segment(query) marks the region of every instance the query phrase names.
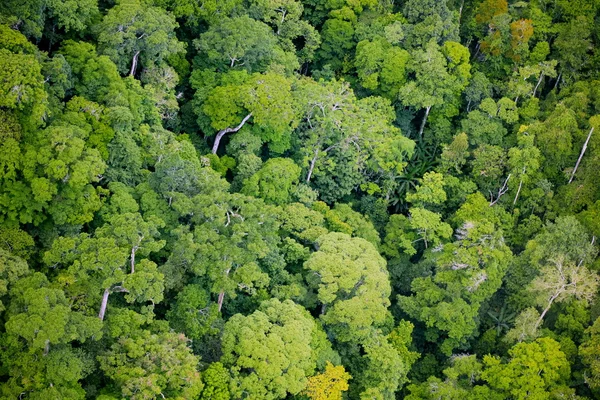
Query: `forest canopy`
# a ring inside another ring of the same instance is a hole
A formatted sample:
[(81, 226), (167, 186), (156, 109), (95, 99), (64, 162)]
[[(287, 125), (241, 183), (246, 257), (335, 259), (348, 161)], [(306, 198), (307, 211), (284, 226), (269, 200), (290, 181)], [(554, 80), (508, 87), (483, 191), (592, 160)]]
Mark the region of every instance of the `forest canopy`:
[(0, 4), (0, 400), (148, 400), (394, 400), (579, 400), (600, 398), (600, 260), (600, 0), (3, 0)]

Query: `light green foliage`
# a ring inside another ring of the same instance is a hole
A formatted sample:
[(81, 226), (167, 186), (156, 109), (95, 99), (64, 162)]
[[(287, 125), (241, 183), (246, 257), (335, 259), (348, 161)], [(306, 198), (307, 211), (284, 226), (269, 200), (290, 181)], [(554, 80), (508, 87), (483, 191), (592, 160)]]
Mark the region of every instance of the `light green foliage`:
[(47, 94), (44, 89), (44, 79), (41, 73), (41, 66), (34, 54), (23, 53), (20, 51), (13, 53), (10, 49), (12, 46), (5, 48), (8, 43), (2, 43), (0, 50), (0, 107), (15, 110), (24, 116), (22, 119), (31, 123), (34, 127), (40, 125), (46, 111)]
[(444, 380), (432, 376), (425, 382), (418, 385), (412, 384), (407, 387), (411, 393), (406, 399), (411, 400), (424, 399), (431, 400), (439, 398), (450, 399), (460, 399), (475, 400), (479, 399), (500, 400), (505, 398), (502, 395), (493, 391), (488, 386), (476, 385), (474, 384), (481, 379), (483, 367), (482, 363), (473, 355), (460, 355), (456, 354), (450, 360), (451, 366), (443, 370)]
[(334, 332), (338, 340), (349, 341), (367, 337), (374, 326), (380, 325), (386, 320), (388, 313), (390, 286), (385, 260), (378, 254), (374, 246), (363, 239), (351, 237), (341, 233), (329, 233), (318, 240), (319, 250), (311, 255), (304, 265), (307, 272), (306, 278), (312, 288), (317, 289), (317, 297), (322, 306), (321, 319), (327, 328)]
[(588, 368), (585, 375), (586, 384), (595, 389), (600, 386), (600, 363), (597, 356), (600, 345), (600, 319), (596, 319), (593, 325), (588, 328), (585, 332), (585, 336), (583, 341), (579, 348), (579, 353), (585, 366)]
[(238, 397), (245, 393), (252, 398), (273, 399), (285, 398), (287, 394), (299, 394), (307, 385), (307, 377), (312, 375), (315, 369), (318, 355), (311, 345), (318, 327), (308, 312), (298, 305), (289, 300), (282, 302), (272, 299), (262, 303), (258, 310), (247, 316), (236, 314), (225, 324), (222, 342), (223, 355), (222, 362), (232, 372), (232, 395)]
[(173, 284), (177, 284), (176, 276), (188, 272), (208, 278), (207, 289), (214, 294), (219, 294), (221, 305), (224, 296), (235, 297), (240, 293), (249, 296), (257, 295), (257, 291), (269, 285), (270, 276), (261, 269), (261, 262), (275, 251), (279, 240), (277, 233), (278, 225), (275, 212), (261, 200), (237, 194), (231, 194), (220, 192), (199, 194), (191, 200), (175, 204), (183, 214), (192, 216), (193, 228), (180, 226), (173, 232), (178, 239), (172, 253), (164, 267), (166, 273)]
[(213, 324), (216, 322), (218, 313), (216, 304), (210, 302), (210, 294), (199, 285), (193, 284), (185, 286), (178, 294), (176, 301), (171, 309), (167, 314), (167, 318), (173, 328), (180, 332), (184, 332), (186, 336), (192, 339), (201, 339), (203, 335), (214, 330)]
[(159, 396), (167, 399), (196, 398), (202, 390), (203, 384), (197, 368), (199, 360), (197, 356), (193, 355), (187, 344), (187, 338), (182, 334), (171, 332), (165, 332), (153, 333), (143, 329), (130, 337), (119, 338), (110, 348), (97, 357), (101, 370), (115, 382), (123, 397), (134, 399), (145, 399)]
[(509, 270), (506, 280), (507, 291), (514, 296), (511, 300), (522, 304), (533, 305), (531, 296), (524, 292), (524, 288), (530, 283), (544, 266), (550, 265), (560, 257), (566, 263), (589, 265), (596, 256), (597, 250), (591, 243), (591, 238), (582, 225), (572, 216), (557, 218), (555, 222), (548, 222), (542, 231), (526, 244), (526, 248), (513, 267)]
[(98, 38), (99, 50), (102, 54), (107, 54), (117, 66), (122, 75), (126, 74), (135, 75), (138, 61), (142, 68), (149, 68), (153, 66), (162, 66), (168, 56), (177, 53), (184, 51), (184, 45), (176, 39), (174, 30), (178, 25), (173, 17), (158, 7), (149, 7), (138, 0), (122, 0), (107, 13), (100, 26)]
[(458, 97), (467, 86), (470, 76), (469, 51), (457, 42), (447, 42), (441, 47), (432, 39), (426, 45), (423, 50), (413, 50), (412, 59), (407, 66), (411, 76), (406, 85), (401, 89), (399, 98), (403, 105), (413, 107), (418, 110), (425, 109), (426, 113), (421, 125), (419, 136), (422, 136), (427, 116), (432, 108), (441, 106), (445, 103), (452, 102)]
[(515, 318), (514, 327), (507, 332), (505, 337), (506, 341), (513, 343), (518, 342), (530, 342), (537, 338), (540, 334), (539, 328), (540, 314), (534, 307), (528, 307)]
[(399, 324), (394, 328), (388, 336), (388, 340), (400, 356), (404, 365), (406, 370), (410, 370), (411, 367), (420, 356), (418, 352), (412, 350), (414, 346), (412, 344), (412, 337), (414, 326), (411, 322), (404, 320), (400, 320)]
[(539, 149), (533, 145), (534, 141), (534, 137), (526, 133), (518, 137), (518, 147), (511, 148), (508, 152), (508, 162), (509, 172), (514, 179), (510, 183), (512, 190), (516, 193), (512, 204), (516, 204), (519, 194), (527, 195), (527, 191), (535, 178), (538, 177), (538, 173), (541, 163), (541, 155)]
[(290, 147), (290, 136), (293, 129), (297, 124), (291, 91), (291, 82), (283, 76), (272, 72), (249, 75), (244, 72), (236, 71), (225, 75), (219, 86), (212, 87), (208, 90), (203, 86), (205, 77), (198, 76), (198, 83), (192, 83), (197, 90), (195, 99), (199, 125), (209, 134), (219, 131), (236, 128), (240, 129), (247, 123), (252, 123), (252, 132), (264, 142), (270, 142), (272, 149), (280, 152), (284, 151)]
[(507, 131), (503, 126), (499, 118), (495, 118), (495, 114), (491, 116), (490, 115), (478, 110), (474, 110), (468, 114), (467, 118), (462, 121), (461, 125), (461, 129), (468, 135), (469, 141), (472, 146), (487, 145), (502, 145)]
[(396, 390), (398, 390), (406, 380), (406, 375), (409, 368), (388, 339), (379, 332), (375, 332), (363, 341), (364, 357), (363, 355), (365, 368), (359, 374), (355, 373), (356, 384), (361, 388), (360, 399), (367, 399), (390, 400), (394, 399)]
[(503, 364), (499, 358), (491, 356), (484, 356), (484, 363), (485, 369), (481, 377), (494, 389), (504, 395), (517, 399), (548, 399), (552, 390), (565, 384), (570, 375), (570, 367), (565, 355), (560, 349), (559, 343), (549, 338), (541, 338), (532, 343), (519, 343), (509, 350), (510, 360)]
[(372, 97), (357, 100), (347, 84), (343, 83), (317, 83), (304, 79), (300, 84), (298, 98), (302, 105), (301, 117), (304, 122), (296, 131), (293, 143), (296, 147), (296, 157), (302, 160), (302, 165), (306, 172), (306, 182), (310, 183), (313, 178), (323, 201), (332, 202), (351, 192), (354, 187), (364, 182), (366, 176), (370, 177), (370, 182), (382, 195), (386, 195), (393, 189), (395, 182), (389, 179), (401, 173), (414, 149), (414, 142), (400, 134), (399, 130), (391, 124), (394, 117), (390, 102), (382, 98)]
[(467, 201), (456, 214), (456, 221), (459, 226), (456, 232), (457, 241), (444, 245), (431, 254), (436, 265), (435, 276), (414, 279), (411, 286), (414, 296), (398, 296), (399, 302), (404, 311), (425, 323), (428, 328), (427, 339), (435, 342), (441, 334), (448, 335), (441, 343), (441, 350), (449, 355), (454, 348), (464, 345), (466, 339), (475, 332), (476, 325), (473, 319), (477, 313), (481, 303), (492, 296), (500, 286), (512, 255), (509, 248), (505, 245), (501, 230), (503, 215), (496, 212), (479, 193), (468, 197)]
[(243, 69), (249, 72), (264, 72), (276, 65), (290, 73), (299, 67), (295, 54), (285, 50), (278, 45), (276, 36), (268, 25), (246, 16), (231, 18), (226, 18), (211, 26), (209, 30), (201, 35), (194, 43), (197, 49), (203, 56), (200, 62), (203, 68), (209, 68), (224, 72), (229, 69)]
[(3, 363), (8, 369), (11, 376), (0, 388), (0, 394), (7, 398), (17, 397), (25, 392), (32, 399), (40, 400), (51, 398), (85, 399), (85, 391), (79, 382), (93, 371), (94, 365), (92, 357), (80, 349), (74, 349), (69, 346), (60, 345), (52, 348), (49, 353), (44, 355), (42, 351), (24, 352), (22, 348), (14, 347), (16, 343), (10, 340), (4, 342)]
[(199, 2), (190, 0), (167, 0), (166, 2), (170, 7), (176, 17), (185, 17), (188, 23), (194, 26), (199, 24), (200, 22), (205, 21), (211, 24), (219, 22), (223, 16), (228, 16), (234, 13), (242, 5), (242, 0), (204, 0)]
[(573, 139), (578, 133), (578, 126), (574, 112), (561, 104), (558, 104), (551, 114), (544, 122), (533, 124), (529, 126), (529, 131), (535, 135), (535, 144), (539, 149), (544, 157), (545, 161), (543, 165), (546, 175), (552, 178), (558, 177), (559, 172), (568, 165), (571, 164), (566, 161), (569, 160), (573, 150)]
[(444, 188), (443, 174), (434, 172), (428, 172), (423, 175), (419, 185), (416, 186), (414, 193), (407, 193), (406, 200), (416, 206), (427, 208), (437, 206), (445, 202), (447, 198)]
[(159, 251), (166, 243), (162, 240), (157, 240), (160, 234), (158, 229), (164, 226), (164, 222), (156, 217), (146, 220), (138, 213), (126, 213), (112, 216), (108, 218), (108, 223), (95, 231), (98, 238), (107, 238), (114, 239), (115, 244), (121, 248), (125, 249), (130, 255), (131, 273), (135, 273), (135, 263), (136, 257), (147, 257), (150, 253)]
[(1, 299), (8, 295), (9, 287), (16, 283), (20, 278), (28, 273), (29, 269), (26, 261), (19, 257), (5, 250), (0, 249), (0, 312), (4, 311), (6, 308)]
[(368, 241), (378, 248), (380, 241), (379, 234), (369, 219), (358, 212), (353, 210), (350, 205), (341, 203), (336, 204), (333, 209), (329, 209), (324, 203), (314, 203), (313, 208), (323, 213), (325, 217), (326, 226), (329, 230), (348, 234), (355, 237), (359, 237)]
[(202, 373), (202, 378), (205, 385), (199, 400), (230, 400), (230, 393), (229, 388), (230, 378), (229, 373), (220, 362), (216, 362), (209, 365), (209, 367)]
[(410, 58), (410, 54), (406, 50), (393, 46), (383, 38), (377, 38), (371, 41), (367, 40), (359, 42), (356, 48), (356, 59), (355, 63), (358, 73), (359, 78), (363, 87), (377, 93), (394, 100), (398, 97), (399, 91), (406, 81), (406, 66)]
[(267, 202), (272, 204), (281, 205), (289, 202), (293, 191), (299, 180), (301, 169), (291, 159), (283, 158), (271, 158), (258, 171), (244, 182), (241, 192), (245, 194), (257, 197), (262, 198)]
[(464, 132), (454, 136), (453, 140), (449, 145), (444, 145), (441, 157), (441, 170), (453, 174), (460, 174), (463, 166), (467, 161), (469, 155), (468, 148), (469, 150), (468, 135)]
[(410, 209), (410, 215), (409, 219), (411, 228), (414, 230), (419, 238), (418, 240), (422, 240), (426, 248), (440, 244), (443, 239), (449, 239), (452, 234), (452, 229), (449, 224), (442, 222), (441, 215), (422, 208), (415, 207)]
[(75, 341), (84, 342), (92, 336), (100, 337), (101, 322), (97, 318), (84, 316), (80, 313), (72, 311), (68, 300), (62, 290), (49, 287), (49, 282), (43, 274), (37, 272), (20, 280), (12, 286), (10, 294), (12, 299), (10, 307), (7, 311), (7, 321), (5, 326), (7, 334), (20, 338), (26, 342), (30, 351), (43, 350), (47, 353), (52, 345), (66, 344)]

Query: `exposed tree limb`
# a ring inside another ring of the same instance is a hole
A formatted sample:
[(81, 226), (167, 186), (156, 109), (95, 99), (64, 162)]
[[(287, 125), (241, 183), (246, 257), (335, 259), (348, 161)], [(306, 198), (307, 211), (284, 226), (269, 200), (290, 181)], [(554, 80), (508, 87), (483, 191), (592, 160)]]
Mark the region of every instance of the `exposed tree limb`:
[(101, 321), (103, 321), (105, 314), (107, 306), (108, 299), (110, 294), (110, 289), (106, 288), (104, 292), (101, 305), (100, 310), (98, 317)]
[(427, 108), (426, 106), (426, 111), (421, 123), (419, 133), (419, 138), (422, 139), (424, 130), (428, 116), (432, 107), (433, 106), (428, 106)]
[(582, 158), (587, 148), (589, 141), (594, 130), (593, 126), (590, 131), (584, 144), (579, 157), (577, 161), (575, 166), (568, 183), (570, 184), (573, 180), (576, 172), (580, 164)]
[(498, 191), (497, 197), (494, 199), (493, 195), (491, 193), (490, 200), (490, 207), (496, 204), (502, 196), (506, 193), (507, 193), (508, 189), (507, 183), (511, 177), (510, 173), (504, 182), (504, 183), (500, 188)]
[(239, 125), (233, 128), (227, 128), (222, 130), (218, 132), (215, 138), (215, 141), (212, 148), (212, 154), (216, 154), (217, 153), (220, 142), (223, 136), (228, 133), (234, 133), (239, 131), (251, 117), (253, 114), (252, 112), (247, 115), (244, 118), (240, 123)]
[(139, 58), (140, 51), (138, 50), (134, 55), (133, 57), (132, 64), (129, 76), (134, 76), (136, 71), (138, 60), (138, 56)]

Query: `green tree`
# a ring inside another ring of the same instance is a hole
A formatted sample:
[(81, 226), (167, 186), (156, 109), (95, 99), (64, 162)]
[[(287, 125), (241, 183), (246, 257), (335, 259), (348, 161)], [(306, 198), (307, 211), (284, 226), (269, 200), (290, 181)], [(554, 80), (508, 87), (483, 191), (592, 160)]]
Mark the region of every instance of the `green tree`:
[(263, 198), (266, 202), (278, 205), (286, 204), (290, 201), (292, 193), (300, 178), (301, 170), (291, 159), (283, 158), (271, 158), (253, 175), (244, 182), (241, 192), (248, 195)]
[(161, 66), (170, 55), (185, 51), (184, 44), (178, 41), (175, 34), (175, 30), (178, 26), (173, 17), (162, 9), (157, 7), (149, 7), (137, 0), (120, 0), (116, 6), (110, 9), (104, 18), (99, 28), (98, 41), (100, 52), (109, 56), (124, 76), (128, 71), (130, 76), (135, 76), (139, 62), (143, 68), (149, 68), (155, 65)]
[[(206, 83), (207, 76), (200, 76), (191, 85), (197, 89), (195, 101), (199, 124), (203, 129), (206, 136), (216, 135), (211, 153), (216, 154), (221, 140), (226, 134), (239, 132), (247, 123), (252, 122), (252, 132), (266, 142), (270, 142), (273, 149), (282, 152), (289, 148), (292, 130), (297, 124), (296, 116), (291, 91), (291, 82), (283, 76), (275, 73), (258, 74), (248, 75), (246, 72), (234, 72), (225, 75), (219, 85), (213, 86), (207, 92)], [(206, 71), (205, 75), (211, 74)]]
[(205, 385), (199, 400), (228, 400), (231, 398), (229, 389), (230, 379), (229, 371), (220, 362), (216, 362), (209, 365), (209, 367), (202, 373), (203, 377), (202, 378)]
[(201, 67), (224, 72), (231, 69), (241, 69), (251, 72), (265, 72), (277, 65), (282, 69), (290, 73), (300, 68), (294, 52), (284, 50), (278, 43), (277, 36), (268, 25), (244, 15), (236, 18), (225, 18), (214, 24), (193, 43), (202, 56), (199, 62)]
[(6, 250), (0, 249), (0, 312), (4, 311), (6, 307), (5, 306), (1, 299), (7, 295), (11, 286), (18, 282), (18, 280), (29, 272), (29, 268), (26, 261), (22, 259), (22, 258), (12, 254)]
[(184, 335), (173, 332), (160, 332), (154, 333), (147, 330), (141, 330), (131, 336), (119, 338), (116, 342), (97, 357), (101, 370), (116, 384), (121, 396), (133, 399), (148, 399), (158, 397), (168, 399), (195, 398), (201, 393), (203, 386), (200, 374), (197, 370), (199, 359), (193, 354), (188, 346), (188, 340)]
[(210, 332), (215, 329), (214, 325), (218, 318), (217, 304), (210, 302), (210, 293), (205, 290), (201, 285), (195, 284), (191, 284), (185, 286), (177, 295), (175, 302), (167, 313), (167, 318), (174, 329), (179, 332), (184, 332), (188, 338), (197, 340), (202, 338), (205, 334)]
[[(406, 313), (427, 325), (426, 340), (441, 342), (441, 350), (446, 354), (451, 354), (452, 350), (465, 345), (467, 339), (476, 332), (477, 325), (474, 319), (482, 303), (493, 295), (500, 287), (512, 255), (510, 250), (504, 243), (502, 229), (504, 216), (502, 211), (497, 211), (479, 194), (469, 195), (466, 202), (457, 212), (455, 221), (459, 227), (456, 231), (457, 241), (441, 246), (439, 250), (431, 253), (431, 260), (436, 263), (434, 276), (420, 277), (413, 280), (411, 286), (414, 296), (398, 296), (399, 304)], [(441, 340), (440, 335), (446, 337)]]
[(413, 107), (418, 110), (426, 109), (420, 125), (418, 138), (422, 138), (427, 119), (432, 108), (451, 101), (460, 95), (467, 85), (470, 77), (469, 51), (457, 42), (447, 42), (441, 47), (433, 40), (426, 44), (424, 50), (415, 50), (412, 54), (412, 60), (407, 64), (411, 79), (400, 91), (400, 100), (404, 106)]
[(356, 57), (355, 64), (360, 82), (363, 87), (388, 98), (394, 102), (398, 97), (400, 89), (406, 82), (406, 68), (410, 58), (410, 54), (405, 50), (392, 45), (383, 38), (379, 37), (373, 40), (364, 40), (358, 43), (356, 47)]
[(505, 396), (509, 396), (516, 399), (547, 399), (552, 391), (566, 384), (570, 376), (570, 366), (565, 355), (560, 349), (559, 343), (549, 338), (541, 338), (532, 343), (519, 343), (509, 350), (510, 361), (503, 363), (497, 356), (484, 356), (484, 370), (481, 376), (492, 388)]
[(6, 333), (25, 342), (31, 352), (42, 351), (45, 355), (49, 353), (52, 346), (66, 344), (75, 341), (84, 342), (91, 337), (99, 338), (102, 324), (97, 318), (85, 316), (81, 313), (73, 311), (69, 301), (62, 290), (51, 287), (49, 281), (42, 273), (36, 272), (16, 282), (11, 289), (11, 303), (7, 312)]
[[(399, 130), (391, 124), (394, 118), (394, 113), (388, 100), (372, 97), (357, 100), (353, 92), (345, 82), (317, 83), (304, 79), (298, 90), (298, 101), (302, 104), (301, 123), (295, 133), (294, 145), (297, 150), (296, 158), (302, 160), (301, 164), (306, 171), (306, 182), (310, 183), (314, 175), (317, 186), (324, 201), (332, 202), (347, 194), (367, 177), (371, 188), (385, 196), (389, 194), (393, 186), (393, 177), (401, 173), (414, 149), (414, 143), (400, 134)], [(346, 177), (339, 172), (341, 168), (351, 169)]]
[(225, 325), (222, 339), (223, 363), (232, 372), (232, 396), (241, 397), (243, 393), (252, 398), (275, 399), (284, 398), (289, 394), (299, 394), (307, 385), (308, 377), (312, 375), (321, 356), (319, 353), (328, 350), (313, 347), (319, 328), (308, 312), (298, 305), (289, 300), (281, 302), (275, 298), (262, 303), (257, 311), (247, 316), (237, 314), (230, 318)]
[(391, 290), (385, 261), (371, 243), (359, 238), (353, 238), (343, 233), (330, 233), (317, 239), (319, 250), (311, 255), (304, 265), (307, 272), (306, 278), (310, 286), (317, 290), (317, 297), (321, 307), (321, 319), (329, 331), (335, 333), (337, 340), (346, 341), (361, 339), (367, 337), (375, 326), (383, 324), (388, 316), (389, 298)]
[(256, 295), (258, 290), (266, 288), (270, 282), (270, 277), (261, 267), (262, 262), (276, 250), (280, 239), (277, 233), (278, 225), (275, 212), (261, 200), (238, 194), (217, 192), (201, 194), (188, 201), (174, 202), (174, 206), (185, 216), (191, 217), (192, 227), (181, 226), (172, 232), (177, 239), (168, 261), (162, 268), (172, 278), (189, 273), (207, 279), (207, 286), (212, 294), (218, 295), (218, 312), (222, 309), (226, 295), (234, 298), (239, 294), (250, 296)]
[(590, 388), (597, 389), (600, 385), (600, 361), (597, 356), (600, 346), (600, 319), (596, 319), (593, 325), (586, 329), (584, 339), (579, 348), (579, 353), (585, 366), (588, 368), (585, 373), (585, 381)]

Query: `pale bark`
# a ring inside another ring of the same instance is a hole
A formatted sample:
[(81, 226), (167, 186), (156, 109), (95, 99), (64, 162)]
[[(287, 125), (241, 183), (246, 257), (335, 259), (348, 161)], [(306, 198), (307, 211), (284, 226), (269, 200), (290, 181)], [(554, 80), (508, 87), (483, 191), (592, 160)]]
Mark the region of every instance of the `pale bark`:
[(307, 185), (309, 183), (315, 166), (318, 156), (319, 151), (318, 150), (315, 150), (315, 154), (312, 160), (311, 161), (307, 177), (306, 181)]
[(135, 257), (136, 251), (138, 247), (137, 246), (133, 246), (131, 252), (131, 263), (130, 261), (131, 269), (131, 273), (132, 275), (135, 271)]
[(555, 300), (562, 292), (563, 291), (556, 293), (550, 298), (550, 299), (546, 307), (541, 314), (537, 322), (536, 321), (535, 329), (537, 329), (543, 321), (543, 319)]
[(101, 321), (103, 321), (105, 314), (107, 306), (107, 304), (110, 292), (110, 289), (106, 288), (108, 289), (105, 289), (102, 300), (100, 311), (98, 317)]
[(419, 138), (421, 138), (422, 140), (423, 135), (424, 127), (425, 129), (426, 122), (432, 106), (428, 106), (426, 109), (426, 111), (422, 121), (421, 124), (419, 132)]
[(542, 81), (544, 77), (544, 73), (542, 73), (541, 72), (540, 77), (534, 89), (533, 93), (533, 97), (536, 97), (536, 93), (538, 88), (542, 82)]
[(218, 311), (221, 312), (222, 307), (224, 299), (225, 293), (226, 292), (222, 291), (219, 293), (218, 300)]
[(559, 83), (562, 75), (562, 71), (558, 76), (555, 84), (553, 89), (557, 89)]
[(500, 188), (498, 191), (498, 194), (495, 200), (493, 197), (490, 190), (491, 199), (490, 200), (490, 207), (496, 204), (499, 200), (508, 190), (508, 185), (507, 187), (508, 182), (511, 177), (512, 174), (509, 174), (504, 183)]
[(523, 179), (521, 179), (518, 188), (518, 190), (513, 201), (513, 206), (515, 205), (517, 201), (522, 187), (523, 181)]
[(134, 76), (136, 71), (138, 60), (138, 56), (139, 58), (140, 51), (138, 50), (134, 55), (133, 57), (132, 64), (129, 76)]
[(239, 131), (251, 117), (253, 113), (251, 112), (241, 121), (239, 125), (234, 128), (227, 128), (222, 130), (218, 132), (215, 138), (215, 141), (212, 148), (212, 154), (216, 154), (218, 150), (220, 142), (224, 135), (228, 133), (235, 133)]
[(583, 156), (587, 149), (588, 144), (592, 134), (593, 134), (594, 128), (593, 126), (590, 131), (584, 144), (579, 157), (577, 161), (575, 166), (568, 183), (571, 183), (579, 166)]

